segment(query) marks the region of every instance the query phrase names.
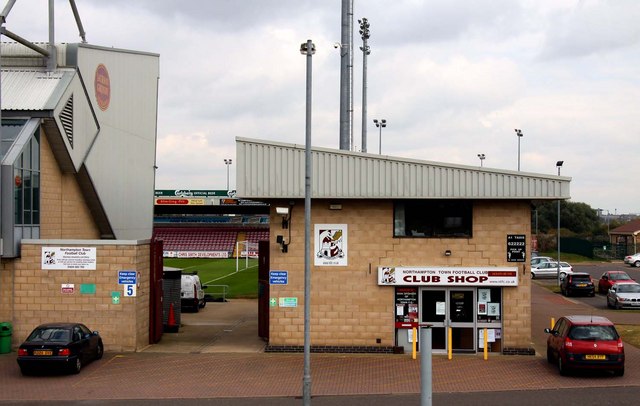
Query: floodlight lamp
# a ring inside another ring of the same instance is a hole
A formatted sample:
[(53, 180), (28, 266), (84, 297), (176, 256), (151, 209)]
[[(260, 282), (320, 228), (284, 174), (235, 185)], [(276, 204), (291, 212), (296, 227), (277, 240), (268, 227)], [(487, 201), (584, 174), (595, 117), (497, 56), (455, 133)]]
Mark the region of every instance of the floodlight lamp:
[(557, 161), (556, 166), (558, 167), (562, 167), (564, 162), (565, 161)]
[(289, 208), (287, 207), (276, 207), (276, 213), (279, 215), (283, 216), (287, 216), (289, 213)]

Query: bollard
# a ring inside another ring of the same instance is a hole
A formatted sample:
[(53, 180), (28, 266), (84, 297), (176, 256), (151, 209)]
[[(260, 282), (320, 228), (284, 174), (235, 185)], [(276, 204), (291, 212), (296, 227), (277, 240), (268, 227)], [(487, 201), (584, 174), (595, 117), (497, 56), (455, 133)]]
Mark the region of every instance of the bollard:
[(452, 328), (450, 327), (448, 328), (447, 329), (447, 339), (448, 347), (447, 345), (448, 351), (448, 360), (451, 360), (452, 358)]
[(553, 318), (551, 318), (551, 329), (553, 330), (555, 323), (555, 319)]
[(420, 335), (421, 349), (420, 353), (421, 361), (421, 406), (432, 406), (432, 334), (431, 325), (428, 324), (421, 326)]
[(486, 361), (488, 358), (488, 332), (487, 328), (484, 328), (483, 330), (484, 354), (484, 360)]
[(416, 345), (418, 337), (417, 334), (417, 328), (415, 327), (413, 327), (412, 332), (413, 332), (412, 349), (412, 359), (415, 360), (416, 358), (416, 351), (417, 345)]

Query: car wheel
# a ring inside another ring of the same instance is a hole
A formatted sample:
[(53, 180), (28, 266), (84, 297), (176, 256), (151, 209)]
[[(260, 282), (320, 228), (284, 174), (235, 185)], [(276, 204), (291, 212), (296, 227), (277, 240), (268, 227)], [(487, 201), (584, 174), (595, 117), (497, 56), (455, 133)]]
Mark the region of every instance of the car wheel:
[(595, 290), (593, 291), (589, 294), (590, 297), (594, 297), (595, 295)]
[(550, 348), (547, 348), (547, 359), (548, 363), (553, 363), (554, 361), (553, 353), (552, 352)]
[(531, 279), (535, 279), (536, 277), (535, 273), (531, 272)]
[(624, 376), (624, 367), (623, 367), (620, 369), (613, 370), (613, 375), (619, 377)]
[(640, 261), (635, 261), (634, 264), (635, 267), (640, 267)]
[(203, 300), (201, 304), (200, 303), (200, 308), (205, 308), (206, 304), (206, 300)]
[(28, 376), (32, 374), (32, 373), (31, 369), (27, 367), (22, 367), (21, 365), (20, 369), (23, 376)]
[(71, 366), (71, 372), (75, 374), (79, 374), (82, 368), (82, 362), (79, 356)]
[(564, 364), (562, 360), (561, 356), (558, 356), (558, 367), (560, 375), (564, 376), (568, 375), (568, 370)]
[(95, 359), (98, 360), (102, 358), (104, 353), (103, 344), (102, 342), (99, 342), (98, 346), (97, 346)]
[(622, 308), (622, 307), (619, 303), (617, 299), (616, 298), (615, 305), (615, 309), (618, 310)]
[(607, 299), (607, 306), (608, 308), (612, 308), (613, 307), (610, 302), (608, 298)]

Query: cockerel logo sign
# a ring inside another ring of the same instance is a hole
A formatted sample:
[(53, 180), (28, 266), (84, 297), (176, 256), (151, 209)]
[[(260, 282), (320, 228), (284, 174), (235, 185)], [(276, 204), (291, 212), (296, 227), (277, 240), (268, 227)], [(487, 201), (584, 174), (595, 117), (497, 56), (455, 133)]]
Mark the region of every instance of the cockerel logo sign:
[(315, 252), (316, 252), (314, 265), (319, 266), (347, 266), (347, 254), (348, 250), (347, 241), (347, 224), (315, 224)]

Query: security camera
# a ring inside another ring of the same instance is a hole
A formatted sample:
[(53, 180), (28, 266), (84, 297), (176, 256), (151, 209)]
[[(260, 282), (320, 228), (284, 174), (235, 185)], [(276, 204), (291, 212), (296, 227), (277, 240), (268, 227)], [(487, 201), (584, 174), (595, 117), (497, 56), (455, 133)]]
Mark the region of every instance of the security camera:
[(334, 44), (334, 48), (337, 49), (341, 47), (341, 44), (337, 42), (335, 43)]

